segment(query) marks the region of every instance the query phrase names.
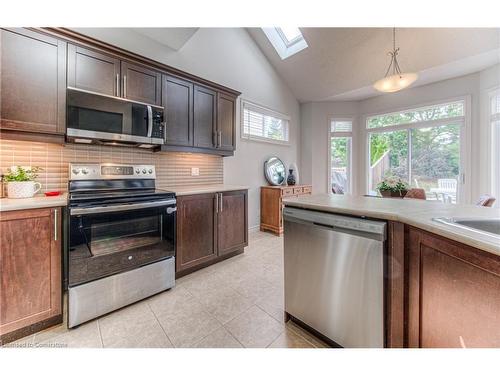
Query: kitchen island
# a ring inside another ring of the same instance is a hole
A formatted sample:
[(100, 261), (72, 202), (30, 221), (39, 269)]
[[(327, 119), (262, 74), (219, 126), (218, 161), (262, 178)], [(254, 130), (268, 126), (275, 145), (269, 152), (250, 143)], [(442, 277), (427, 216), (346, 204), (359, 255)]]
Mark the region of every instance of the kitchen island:
[[(361, 218), (373, 219), (387, 222), (387, 238), (384, 254), (384, 321), (385, 347), (500, 347), (500, 255), (500, 241), (497, 235), (434, 221), (433, 218), (456, 217), (499, 220), (500, 210), (466, 205), (455, 205), (424, 201), (331, 195), (322, 194), (284, 200), (285, 207), (290, 207)], [(285, 260), (287, 249), (287, 234), (285, 225)]]

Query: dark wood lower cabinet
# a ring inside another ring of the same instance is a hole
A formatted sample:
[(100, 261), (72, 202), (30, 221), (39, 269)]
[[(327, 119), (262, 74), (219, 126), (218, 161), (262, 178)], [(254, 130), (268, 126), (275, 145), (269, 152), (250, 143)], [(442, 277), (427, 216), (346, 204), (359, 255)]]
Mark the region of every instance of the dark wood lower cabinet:
[(182, 276), (236, 254), (241, 253), (248, 242), (247, 201), (247, 190), (220, 193), (200, 194), (177, 197), (177, 242), (176, 265), (176, 277)]
[(218, 253), (219, 256), (232, 252), (248, 245), (248, 237), (247, 191), (233, 191), (231, 192), (224, 192), (219, 195), (220, 202), (217, 225)]
[(179, 273), (188, 269), (196, 267), (201, 264), (208, 263), (217, 257), (216, 238), (215, 236), (217, 225), (215, 193), (185, 196), (177, 197), (177, 242), (176, 265), (176, 272)]
[(4, 212), (0, 216), (0, 327), (0, 344), (4, 344), (58, 323), (62, 322), (61, 243), (61, 208), (38, 209)]
[(408, 306), (407, 341), (408, 347), (433, 348), (483, 347), (500, 347), (500, 257), (409, 226), (407, 232), (408, 280), (407, 300)]

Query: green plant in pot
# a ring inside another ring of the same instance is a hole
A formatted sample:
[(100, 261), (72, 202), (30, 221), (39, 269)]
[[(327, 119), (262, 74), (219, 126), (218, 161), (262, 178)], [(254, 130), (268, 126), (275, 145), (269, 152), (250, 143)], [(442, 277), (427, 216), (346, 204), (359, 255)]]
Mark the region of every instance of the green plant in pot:
[(383, 197), (396, 197), (403, 198), (406, 194), (409, 188), (408, 184), (400, 178), (395, 176), (385, 177), (377, 186), (377, 189)]
[(9, 198), (29, 198), (34, 196), (41, 188), (41, 183), (33, 181), (36, 179), (41, 168), (37, 167), (25, 168), (18, 166), (16, 167), (11, 167), (7, 174), (4, 176), (4, 180), (7, 184), (7, 193)]

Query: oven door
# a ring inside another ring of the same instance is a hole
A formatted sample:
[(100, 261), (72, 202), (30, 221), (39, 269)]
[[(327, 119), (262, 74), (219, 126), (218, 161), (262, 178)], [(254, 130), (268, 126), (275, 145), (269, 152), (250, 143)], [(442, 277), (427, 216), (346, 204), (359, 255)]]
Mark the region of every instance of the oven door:
[(70, 208), (70, 222), (68, 258), (69, 267), (69, 286), (71, 287), (175, 256), (176, 199), (162, 201), (146, 202), (135, 204), (96, 207)]

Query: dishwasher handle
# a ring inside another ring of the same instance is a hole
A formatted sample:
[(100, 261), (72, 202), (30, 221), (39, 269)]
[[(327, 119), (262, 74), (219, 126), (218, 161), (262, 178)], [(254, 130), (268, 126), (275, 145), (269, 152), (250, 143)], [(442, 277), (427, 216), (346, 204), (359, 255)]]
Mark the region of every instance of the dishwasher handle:
[(317, 226), (327, 230), (336, 231), (358, 236), (365, 237), (381, 241), (386, 241), (386, 222), (347, 216), (330, 213), (311, 210), (289, 207), (285, 207), (283, 211), (283, 217), (285, 221), (291, 221), (313, 226)]

